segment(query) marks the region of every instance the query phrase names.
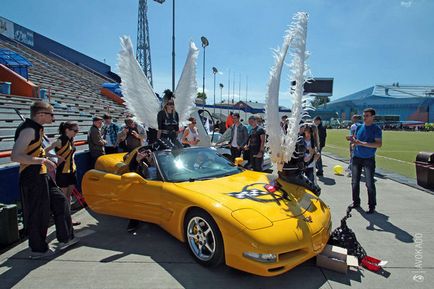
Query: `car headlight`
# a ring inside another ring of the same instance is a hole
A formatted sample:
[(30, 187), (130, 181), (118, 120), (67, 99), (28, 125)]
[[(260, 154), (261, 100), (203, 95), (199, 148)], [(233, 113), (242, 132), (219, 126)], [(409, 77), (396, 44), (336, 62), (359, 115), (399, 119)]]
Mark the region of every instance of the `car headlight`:
[(277, 261), (277, 255), (275, 254), (264, 254), (252, 252), (245, 252), (244, 251), (243, 256), (263, 263), (273, 263)]

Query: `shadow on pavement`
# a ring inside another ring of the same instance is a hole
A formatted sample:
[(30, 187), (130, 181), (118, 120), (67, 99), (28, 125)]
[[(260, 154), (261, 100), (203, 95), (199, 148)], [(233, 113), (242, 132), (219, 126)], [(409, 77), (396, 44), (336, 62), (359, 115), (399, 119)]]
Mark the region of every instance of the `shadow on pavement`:
[(357, 211), (370, 223), (366, 228), (367, 230), (384, 232), (388, 232), (394, 234), (396, 239), (402, 242), (407, 243), (414, 243), (413, 236), (404, 230), (396, 226), (389, 221), (389, 216), (386, 215), (379, 212), (375, 212), (374, 214), (366, 214), (360, 207)]
[[(0, 275), (3, 287), (10, 288), (16, 285), (33, 271), (50, 262), (76, 262), (79, 267), (80, 262), (95, 263), (95, 268), (99, 263), (130, 264), (129, 266), (148, 266), (156, 263), (172, 276), (183, 288), (223, 288), (227, 289), (236, 288), (319, 288), (324, 286), (327, 282), (326, 276), (323, 270), (315, 266), (315, 258), (309, 260), (286, 273), (272, 278), (257, 276), (224, 266), (213, 268), (204, 267), (195, 262), (188, 252), (185, 244), (179, 241), (167, 233), (157, 225), (146, 223), (141, 223), (134, 235), (126, 231), (128, 220), (114, 217), (99, 215), (88, 210), (89, 214), (96, 219), (96, 224), (90, 224), (76, 231), (76, 235), (82, 235), (79, 243), (63, 256), (58, 254), (47, 260), (27, 260), (28, 248), (24, 249), (5, 261), (0, 266), (9, 269)], [(355, 273), (350, 275), (338, 277), (339, 273), (335, 273), (337, 281), (347, 285), (352, 280), (361, 282), (361, 273)], [(128, 278), (132, 276), (116, 276), (112, 278)], [(90, 256), (85, 252), (93, 252)], [(149, 278), (153, 278), (150, 271)], [(100, 249), (88, 251), (93, 248)], [(53, 238), (54, 233), (49, 236)]]
[(322, 176), (317, 178), (325, 185), (330, 186), (337, 184), (336, 183), (335, 179)]

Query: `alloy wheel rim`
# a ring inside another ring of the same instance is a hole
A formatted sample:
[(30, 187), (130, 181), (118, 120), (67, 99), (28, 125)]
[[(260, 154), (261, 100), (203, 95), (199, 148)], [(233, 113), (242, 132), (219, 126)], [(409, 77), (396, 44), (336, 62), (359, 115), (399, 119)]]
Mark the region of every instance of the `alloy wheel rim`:
[(187, 233), (188, 243), (192, 251), (197, 258), (202, 261), (208, 261), (214, 256), (216, 248), (215, 236), (213, 231), (211, 227), (207, 221), (200, 217), (194, 217), (190, 219), (187, 228)]

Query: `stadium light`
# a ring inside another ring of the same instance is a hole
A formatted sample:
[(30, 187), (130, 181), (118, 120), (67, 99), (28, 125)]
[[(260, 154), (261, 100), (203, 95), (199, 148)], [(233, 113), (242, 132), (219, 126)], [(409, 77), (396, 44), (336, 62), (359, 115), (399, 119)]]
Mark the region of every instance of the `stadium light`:
[(217, 68), (216, 67), (212, 67), (212, 71), (214, 76), (214, 115), (215, 113), (215, 108), (216, 102), (215, 98), (216, 82), (216, 75), (218, 72)]
[[(205, 89), (205, 51), (206, 51), (205, 49), (208, 45), (209, 47), (209, 42), (207, 38), (204, 36), (202, 36), (201, 39), (203, 50), (204, 51), (203, 56), (203, 88), (202, 92), (204, 97), (205, 95), (204, 91)], [(204, 102), (203, 107), (205, 103), (205, 99)]]
[[(174, 93), (175, 87), (175, 0), (172, 0), (172, 90)], [(165, 0), (153, 0), (161, 4), (165, 2)]]
[[(223, 91), (224, 86), (221, 82), (219, 85), (220, 89), (221, 105), (223, 104), (222, 93), (222, 89)], [(220, 114), (222, 114), (222, 109), (220, 106)]]

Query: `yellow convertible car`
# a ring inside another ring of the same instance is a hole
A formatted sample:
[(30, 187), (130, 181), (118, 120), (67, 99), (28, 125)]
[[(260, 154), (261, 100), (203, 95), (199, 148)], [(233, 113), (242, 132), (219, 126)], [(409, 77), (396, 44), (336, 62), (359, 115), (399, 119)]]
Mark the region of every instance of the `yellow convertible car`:
[(244, 271), (263, 276), (274, 276), (285, 272), (318, 254), (322, 251), (329, 238), (331, 226), (330, 209), (318, 197), (302, 187), (293, 185), (280, 180), (270, 183), (267, 174), (245, 170), (230, 162), (213, 148), (198, 147), (192, 148), (155, 151), (151, 153), (156, 173), (144, 176), (134, 171), (137, 166), (136, 150), (128, 155), (120, 154), (105, 155), (99, 158), (94, 169), (87, 172), (83, 179), (82, 187), (87, 202), (92, 210), (98, 213), (145, 221), (157, 224), (173, 236), (185, 243), (191, 254), (198, 263), (207, 266), (216, 266), (224, 263), (229, 266)]

